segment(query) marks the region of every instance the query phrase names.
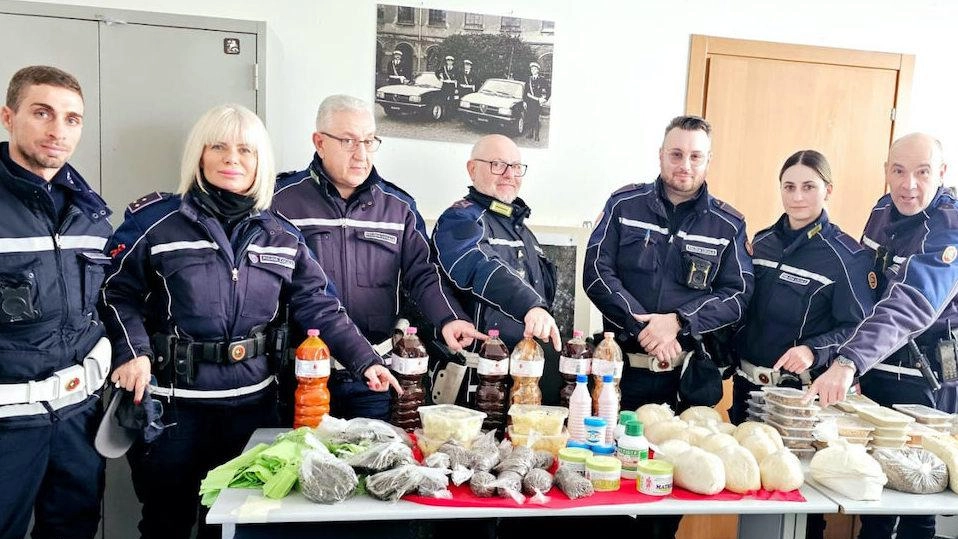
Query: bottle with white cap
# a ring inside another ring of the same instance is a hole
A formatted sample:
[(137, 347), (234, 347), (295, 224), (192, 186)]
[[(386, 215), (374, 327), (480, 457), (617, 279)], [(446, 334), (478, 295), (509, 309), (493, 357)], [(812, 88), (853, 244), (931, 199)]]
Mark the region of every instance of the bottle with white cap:
[(584, 420), (591, 415), (592, 400), (588, 388), (588, 376), (584, 374), (578, 374), (576, 382), (576, 386), (569, 398), (569, 404), (568, 427), (570, 440), (581, 442), (585, 442), (587, 438)]

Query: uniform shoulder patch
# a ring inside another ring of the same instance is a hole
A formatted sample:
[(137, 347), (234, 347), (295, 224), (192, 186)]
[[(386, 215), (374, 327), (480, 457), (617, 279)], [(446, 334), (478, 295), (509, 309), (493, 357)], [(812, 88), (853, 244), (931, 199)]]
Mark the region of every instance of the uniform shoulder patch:
[(613, 196), (637, 190), (642, 184), (635, 183), (631, 183), (624, 186), (618, 189), (612, 193)]
[(143, 196), (133, 201), (129, 204), (127, 209), (132, 213), (135, 213), (151, 205), (168, 198), (171, 195), (167, 193), (161, 193), (157, 191)]
[(462, 209), (470, 207), (473, 205), (473, 202), (467, 199), (460, 199), (460, 200), (452, 204), (451, 207), (452, 208)]
[(864, 247), (850, 236), (843, 232), (839, 232), (835, 237), (836, 241), (845, 248), (852, 254), (856, 254), (864, 250)]
[(725, 212), (742, 221), (746, 220), (745, 219), (744, 215), (728, 203), (718, 199), (713, 199), (713, 205), (719, 209)]
[(287, 171), (278, 173), (277, 176), (277, 181), (289, 178), (297, 175), (300, 171), (294, 170), (290, 171)]

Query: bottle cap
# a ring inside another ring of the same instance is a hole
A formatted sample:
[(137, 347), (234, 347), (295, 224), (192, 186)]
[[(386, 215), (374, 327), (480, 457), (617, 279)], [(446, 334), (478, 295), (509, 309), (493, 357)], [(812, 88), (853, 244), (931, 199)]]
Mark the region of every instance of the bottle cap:
[(578, 374), (576, 377), (576, 382), (579, 383), (587, 383), (588, 381), (588, 376), (584, 374)]
[(581, 337), (583, 336), (583, 332), (580, 330), (577, 329), (573, 331), (573, 337), (576, 338)]
[(628, 421), (626, 424), (626, 435), (633, 436), (642, 436), (644, 432), (644, 427), (642, 423), (638, 421)]
[(612, 383), (613, 381), (613, 375), (612, 375), (606, 374), (608, 375), (603, 375), (602, 379), (603, 383)]
[(629, 410), (620, 411), (618, 420), (619, 424), (626, 425), (630, 421), (638, 421), (637, 417), (636, 412)]
[(566, 445), (567, 448), (578, 448), (587, 449), (589, 448), (589, 444), (583, 441), (569, 440)]
[(490, 338), (498, 338), (499, 336), (499, 330), (497, 329), (490, 329), (486, 332)]
[(417, 334), (417, 327), (411, 326), (406, 329), (406, 334), (413, 335)]
[(584, 418), (584, 424), (588, 426), (597, 427), (602, 427), (606, 426), (606, 421), (604, 418), (592, 416)]
[(307, 335), (313, 337), (315, 337), (319, 335), (319, 330), (317, 329), (308, 329), (307, 331)]
[[(614, 455), (615, 451), (615, 444), (590, 444), (589, 447), (593, 453), (593, 457), (590, 457), (590, 459), (596, 456), (610, 455)], [(611, 461), (602, 461), (610, 464), (611, 464)], [(588, 464), (588, 458), (587, 460), (587, 466)]]
[(614, 333), (612, 332), (608, 332), (608, 331), (603, 333), (604, 338), (609, 339), (615, 338), (614, 337)]

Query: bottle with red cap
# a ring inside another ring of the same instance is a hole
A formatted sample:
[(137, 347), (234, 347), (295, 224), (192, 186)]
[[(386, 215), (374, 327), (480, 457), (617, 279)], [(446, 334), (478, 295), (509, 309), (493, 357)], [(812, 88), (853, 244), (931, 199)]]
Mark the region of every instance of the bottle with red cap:
[(478, 410), (486, 414), (482, 429), (487, 430), (497, 430), (501, 435), (504, 431), (506, 419), (507, 395), (506, 380), (509, 374), (509, 351), (505, 344), (499, 337), (499, 329), (491, 329), (487, 331), (489, 337), (480, 347), (477, 371), (479, 382), (476, 392), (476, 406)]
[(329, 413), (330, 405), (330, 393), (327, 386), (330, 370), (330, 350), (323, 340), (319, 338), (319, 329), (308, 329), (307, 338), (297, 347), (295, 355), (295, 374), (298, 382), (294, 395), (294, 428), (305, 426), (316, 428), (322, 421), (323, 417)]
[(423, 375), (427, 372), (429, 359), (426, 349), (418, 337), (416, 327), (411, 326), (406, 329), (406, 334), (398, 341), (393, 350), (392, 363), (392, 369), (404, 393), (400, 396), (393, 395), (391, 423), (409, 432), (422, 426), (418, 408), (424, 404), (425, 392), (423, 381)]
[(590, 374), (592, 352), (591, 348), (583, 337), (583, 332), (579, 330), (574, 330), (572, 338), (567, 341), (559, 358), (559, 371), (564, 382), (559, 394), (560, 406), (569, 407), (569, 399), (576, 387), (577, 375), (581, 374), (586, 375)]

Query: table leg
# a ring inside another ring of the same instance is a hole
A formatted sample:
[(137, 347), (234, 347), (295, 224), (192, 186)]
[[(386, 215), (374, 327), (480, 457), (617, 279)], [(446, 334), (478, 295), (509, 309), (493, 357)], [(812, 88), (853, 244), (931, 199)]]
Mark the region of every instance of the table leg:
[(221, 535), (222, 539), (231, 539), (235, 536), (236, 528), (236, 524), (222, 524), (222, 533)]
[(748, 514), (740, 516), (738, 536), (739, 539), (766, 539), (771, 538), (794, 539), (804, 539), (806, 531), (806, 514)]

